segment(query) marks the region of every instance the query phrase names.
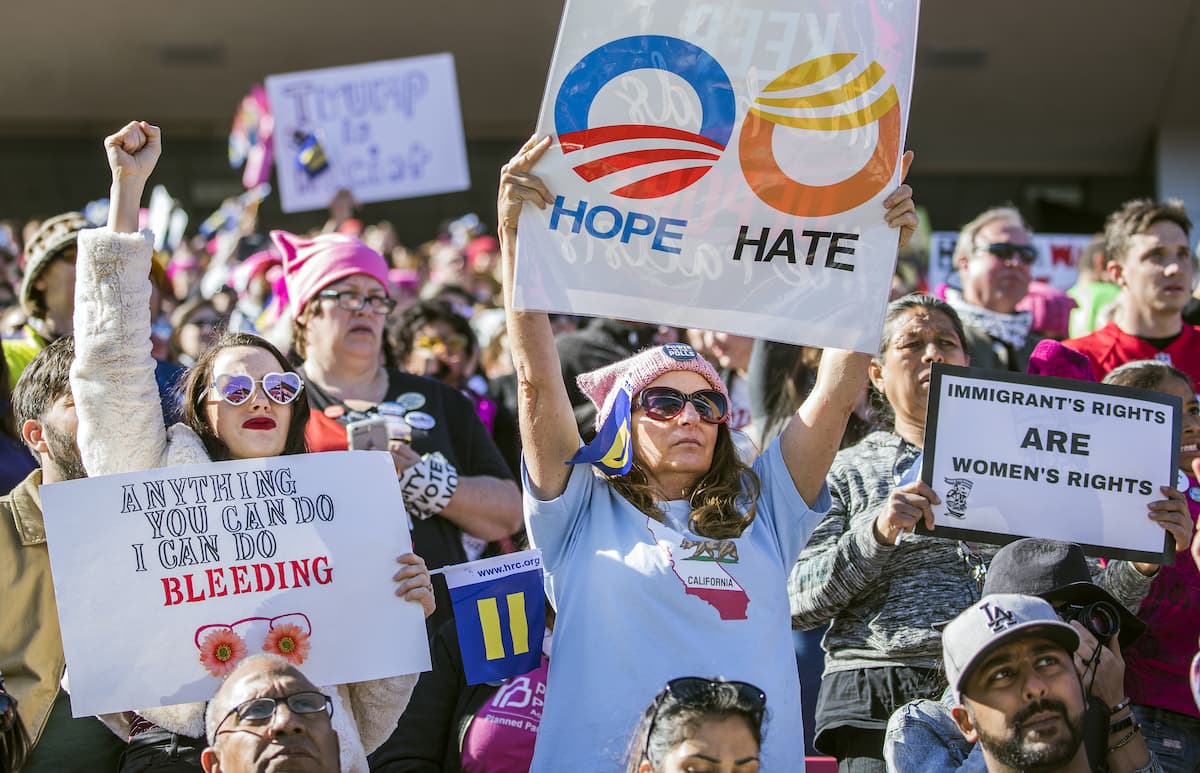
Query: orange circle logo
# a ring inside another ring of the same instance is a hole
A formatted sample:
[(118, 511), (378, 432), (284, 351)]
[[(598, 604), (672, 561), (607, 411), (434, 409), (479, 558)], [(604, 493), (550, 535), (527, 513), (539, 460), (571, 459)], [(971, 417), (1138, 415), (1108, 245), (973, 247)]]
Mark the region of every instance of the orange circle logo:
[[(856, 100), (880, 84), (887, 72), (876, 62), (872, 62), (860, 75), (828, 90), (801, 96), (770, 96), (812, 86), (844, 69), (858, 54), (838, 53), (811, 59), (788, 70), (768, 84), (747, 115), (739, 139), (739, 155), (744, 176), (751, 189), (764, 203), (781, 212), (802, 217), (820, 217), (844, 212), (863, 204), (884, 189), (894, 174), (898, 157), (901, 127), (899, 98), (894, 85), (890, 85), (878, 98), (858, 110), (823, 116), (784, 114), (775, 110), (804, 110), (836, 107)], [(873, 153), (864, 166), (846, 179), (827, 185), (810, 185), (794, 179), (780, 167), (773, 148), (774, 131), (777, 126), (807, 131), (836, 132), (865, 127), (877, 122), (878, 133)]]

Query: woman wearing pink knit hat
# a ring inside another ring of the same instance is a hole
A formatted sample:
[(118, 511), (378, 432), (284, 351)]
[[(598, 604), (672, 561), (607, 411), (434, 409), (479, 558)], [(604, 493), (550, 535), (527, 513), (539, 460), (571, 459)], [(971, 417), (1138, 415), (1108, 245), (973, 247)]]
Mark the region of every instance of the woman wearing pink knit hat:
[[(763, 770), (801, 770), (804, 753), (798, 677), (791, 643), (787, 577), (807, 539), (831, 505), (824, 479), (867, 372), (868, 356), (827, 350), (812, 395), (751, 468), (739, 460), (728, 429), (729, 399), (718, 373), (687, 344), (661, 345), (578, 379), (581, 389), (598, 406), (597, 440), (582, 449), (546, 314), (512, 309), (512, 281), (518, 218), (524, 202), (545, 208), (555, 197), (530, 171), (550, 143), (532, 138), (502, 171), (498, 217), (504, 267), (508, 330), (520, 386), (519, 402), (524, 454), (526, 527), (534, 545), (542, 550), (549, 594), (558, 614), (548, 690), (532, 772), (617, 769), (636, 719), (662, 683), (697, 672), (764, 686), (772, 694), (772, 711), (759, 762)], [(917, 223), (909, 189), (903, 185), (886, 200), (886, 220), (907, 240)], [(649, 759), (652, 769), (661, 770), (662, 760)]]
[[(294, 349), (304, 360), (302, 367), (311, 412), (305, 435), (310, 452), (347, 449), (347, 423), (381, 415), (389, 422), (390, 447), (401, 482), (405, 508), (411, 522), (414, 549), (433, 568), (478, 558), (467, 551), (510, 536), (520, 528), (520, 495), (506, 463), (475, 412), (473, 404), (456, 389), (430, 378), (384, 367), (382, 352), (386, 319), (397, 303), (389, 295), (386, 259), (355, 237), (334, 233), (310, 238), (274, 230), (270, 235), (282, 258), (287, 292), (294, 319)], [(451, 603), (443, 581), (436, 580), (437, 610), (430, 620), (432, 631), (450, 617)]]

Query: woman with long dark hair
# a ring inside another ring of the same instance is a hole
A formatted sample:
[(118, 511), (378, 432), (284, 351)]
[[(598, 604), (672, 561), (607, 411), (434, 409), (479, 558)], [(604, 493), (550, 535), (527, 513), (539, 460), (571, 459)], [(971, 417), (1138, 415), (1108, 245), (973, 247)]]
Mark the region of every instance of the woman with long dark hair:
[[(878, 407), (892, 429), (876, 431), (836, 456), (828, 477), (833, 506), (806, 546), (791, 578), (793, 624), (800, 629), (831, 623), (822, 643), (826, 653), (826, 666), (817, 705), (815, 746), (838, 758), (840, 771), (884, 772), (883, 748), (886, 723), (893, 710), (915, 698), (939, 699), (945, 687), (940, 634), (935, 625), (951, 619), (980, 597), (983, 575), (997, 547), (913, 533), (918, 522), (933, 528), (932, 506), (939, 496), (919, 479), (919, 460), (923, 449), (930, 374), (933, 363), (968, 365), (962, 322), (951, 306), (930, 295), (909, 295), (891, 302), (885, 314), (879, 352), (868, 368)], [(1135, 606), (1148, 587), (1146, 576), (1158, 567), (1111, 561), (1099, 582), (1126, 606)], [(1184, 527), (1181, 501), (1173, 499), (1175, 511), (1159, 513), (1152, 508), (1150, 517), (1172, 531)]]
[[(512, 308), (512, 281), (519, 214), (526, 201), (543, 208), (556, 198), (530, 170), (550, 143), (531, 139), (502, 171), (498, 216), (504, 265), (508, 330), (519, 383), (527, 529), (532, 543), (543, 551), (548, 593), (557, 611), (554, 652), (533, 771), (612, 770), (628, 746), (627, 718), (646, 705), (652, 688), (684, 672), (715, 673), (778, 690), (777, 726), (782, 728), (762, 750), (763, 767), (784, 770), (803, 755), (799, 684), (788, 625), (787, 572), (830, 503), (823, 480), (866, 372), (867, 356), (828, 350), (811, 397), (751, 467), (740, 461), (728, 428), (729, 396), (716, 370), (685, 343), (656, 346), (579, 378), (579, 386), (597, 407), (597, 427), (619, 426), (630, 435), (628, 472), (601, 477), (586, 463), (571, 465), (581, 445), (547, 314)], [(904, 187), (885, 200), (887, 221), (907, 236), (915, 222), (910, 190)]]

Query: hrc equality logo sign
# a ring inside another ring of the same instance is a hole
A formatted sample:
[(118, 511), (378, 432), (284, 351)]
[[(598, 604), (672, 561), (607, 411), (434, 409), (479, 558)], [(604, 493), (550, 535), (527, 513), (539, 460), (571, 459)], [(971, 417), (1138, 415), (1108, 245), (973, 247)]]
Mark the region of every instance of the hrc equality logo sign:
[[(572, 170), (588, 183), (643, 166), (655, 165), (646, 176), (610, 190), (611, 195), (631, 199), (652, 199), (676, 194), (702, 178), (727, 148), (738, 113), (730, 79), (718, 61), (696, 44), (668, 36), (640, 35), (614, 40), (588, 53), (568, 73), (559, 89), (554, 110), (555, 129), (564, 156), (583, 150), (609, 149), (613, 152), (576, 165)], [(746, 116), (738, 140), (739, 161), (747, 183), (761, 201), (779, 211), (796, 216), (824, 216), (854, 209), (881, 191), (894, 173), (899, 149), (901, 122), (899, 99), (894, 85), (865, 107), (849, 112), (812, 115), (813, 111), (849, 104), (882, 83), (887, 72), (875, 61), (855, 78), (821, 92), (796, 94), (842, 71), (858, 55), (840, 52), (803, 62), (772, 80)], [(701, 113), (699, 130), (648, 124), (589, 125), (590, 108), (603, 87), (618, 77), (637, 70), (660, 70), (678, 76), (696, 93)], [(878, 123), (874, 152), (863, 167), (847, 178), (830, 184), (810, 184), (787, 175), (776, 158), (776, 147), (821, 140), (815, 132), (835, 132), (866, 127)], [(776, 127), (793, 130), (776, 139)]]

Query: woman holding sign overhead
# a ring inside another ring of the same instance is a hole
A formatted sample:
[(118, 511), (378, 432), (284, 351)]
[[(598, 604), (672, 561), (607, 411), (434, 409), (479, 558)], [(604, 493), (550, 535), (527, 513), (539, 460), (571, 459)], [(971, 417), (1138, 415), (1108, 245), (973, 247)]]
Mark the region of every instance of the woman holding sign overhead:
[[(823, 479), (866, 374), (867, 356), (828, 350), (812, 394), (776, 440), (750, 467), (739, 460), (728, 428), (729, 396), (716, 371), (687, 344), (660, 345), (579, 378), (581, 388), (597, 406), (597, 441), (582, 449), (547, 314), (513, 309), (512, 286), (519, 216), (523, 205), (549, 206), (555, 197), (531, 170), (550, 145), (550, 138), (531, 139), (502, 171), (498, 208), (509, 335), (519, 382), (520, 425), (523, 433), (526, 524), (533, 544), (544, 552), (548, 591), (558, 614), (548, 690), (532, 771), (613, 770), (620, 764), (635, 720), (658, 686), (686, 673), (707, 673), (772, 687), (772, 726), (761, 756), (762, 770), (795, 770), (804, 753), (798, 679), (788, 626), (787, 572), (830, 503)], [(910, 190), (904, 185), (885, 201), (890, 209), (880, 214), (907, 239), (916, 223)]]
[[(264, 339), (248, 334), (228, 334), (207, 351), (189, 372), (183, 387), (185, 421), (168, 429), (163, 428), (149, 347), (151, 234), (137, 232), (139, 200), (161, 151), (159, 129), (144, 122), (132, 122), (105, 141), (113, 181), (108, 227), (81, 233), (77, 266), (75, 317), (76, 359), (71, 372), (71, 385), (78, 417), (78, 444), (85, 468), (93, 476), (189, 464), (305, 453), (304, 430), (308, 413), (303, 381), (279, 351)], [(198, 770), (199, 750), (204, 747), (204, 703), (160, 707), (103, 718), (119, 736), (130, 738), (122, 770)], [(328, 688), (334, 705), (332, 721), (341, 741), (341, 770), (367, 773), (366, 753), (385, 741), (412, 692), (416, 674)], [(422, 605), (427, 616), (433, 611), (432, 586), (422, 559), (407, 553), (395, 578), (398, 596)], [(210, 653), (222, 665), (233, 666), (238, 647), (231, 645)]]
[[(831, 623), (822, 643), (826, 651), (826, 666), (816, 711), (816, 748), (838, 758), (841, 770), (883, 772), (884, 729), (891, 712), (917, 697), (939, 699), (944, 688), (940, 634), (934, 625), (952, 619), (979, 597), (982, 578), (996, 547), (912, 533), (918, 523), (933, 528), (932, 503), (939, 503), (938, 495), (919, 479), (932, 363), (967, 366), (962, 323), (951, 306), (932, 296), (909, 295), (890, 303), (885, 314), (879, 352), (868, 368), (875, 396), (893, 428), (873, 433), (836, 456), (828, 477), (833, 508), (814, 532), (793, 572), (791, 594), (793, 622), (800, 629)], [(1099, 582), (1126, 606), (1135, 607), (1150, 585), (1145, 575), (1125, 562), (1111, 562)], [(1172, 531), (1183, 528), (1182, 501), (1150, 515)], [(1139, 567), (1151, 574), (1156, 566)]]

